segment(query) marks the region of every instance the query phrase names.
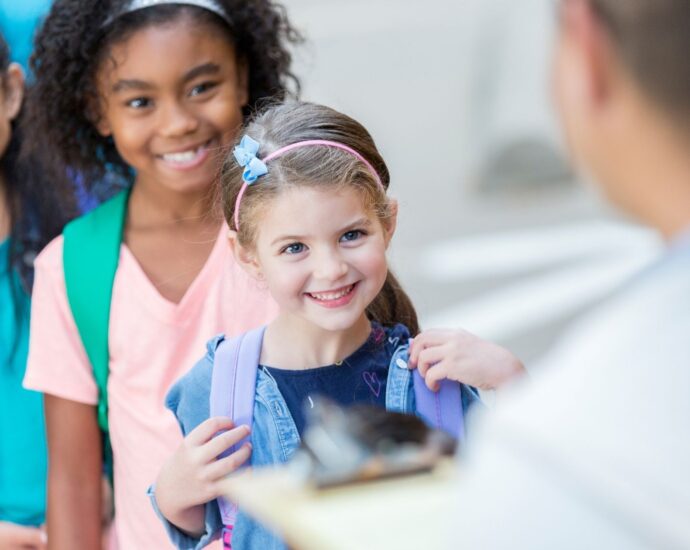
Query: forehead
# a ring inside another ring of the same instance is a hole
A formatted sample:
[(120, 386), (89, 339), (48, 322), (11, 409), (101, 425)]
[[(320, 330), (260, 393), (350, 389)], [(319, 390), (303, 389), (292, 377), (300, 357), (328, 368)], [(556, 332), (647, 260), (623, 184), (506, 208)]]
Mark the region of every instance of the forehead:
[(361, 193), (351, 188), (345, 187), (337, 190), (308, 187), (293, 187), (279, 194), (264, 211), (259, 222), (259, 241), (273, 239), (281, 235), (310, 235), (329, 234), (340, 230), (349, 224), (363, 218), (372, 221), (376, 220), (374, 213), (366, 207)]
[(221, 66), (234, 68), (236, 60), (234, 46), (225, 34), (215, 26), (198, 22), (186, 15), (162, 24), (152, 24), (136, 31), (122, 40), (112, 44), (107, 55), (98, 70), (98, 79), (101, 84), (111, 83), (119, 79), (137, 79), (151, 81), (179, 78), (184, 72), (200, 64), (211, 62)]

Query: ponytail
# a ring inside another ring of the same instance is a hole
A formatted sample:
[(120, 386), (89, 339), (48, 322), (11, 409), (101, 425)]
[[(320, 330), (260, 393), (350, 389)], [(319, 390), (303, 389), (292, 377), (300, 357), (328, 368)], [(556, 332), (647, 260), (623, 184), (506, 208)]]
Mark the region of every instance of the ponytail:
[(403, 323), (409, 330), (412, 337), (416, 336), (420, 332), (416, 311), (410, 299), (401, 286), (397, 279), (390, 270), (389, 270), (384, 286), (374, 300), (368, 307), (366, 311), (369, 319), (377, 322), (384, 326), (392, 326), (398, 323)]

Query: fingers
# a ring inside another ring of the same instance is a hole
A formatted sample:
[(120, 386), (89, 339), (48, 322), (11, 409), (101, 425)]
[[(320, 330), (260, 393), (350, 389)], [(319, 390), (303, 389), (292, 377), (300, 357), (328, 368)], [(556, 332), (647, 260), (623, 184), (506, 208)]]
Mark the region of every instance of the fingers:
[(224, 417), (214, 417), (206, 420), (200, 424), (188, 434), (185, 440), (192, 446), (199, 446), (208, 442), (219, 432), (229, 430), (235, 426), (231, 418)]
[(448, 352), (445, 346), (433, 346), (435, 347), (426, 348), (418, 354), (417, 367), (422, 377), (426, 377), (428, 370), (436, 364), (447, 358)]
[(252, 447), (250, 443), (245, 443), (235, 452), (226, 457), (220, 459), (209, 465), (207, 471), (210, 480), (216, 481), (221, 479), (235, 471), (246, 462), (249, 460), (252, 451)]
[(409, 363), (410, 368), (415, 368), (418, 366), (419, 356), (425, 349), (445, 344), (453, 336), (454, 332), (449, 330), (437, 329), (432, 329), (430, 330), (426, 330), (415, 337), (410, 347), (409, 354), (410, 354)]
[(221, 454), (232, 446), (240, 442), (241, 440), (249, 435), (250, 431), (249, 427), (245, 425), (242, 425), (227, 431), (216, 436), (210, 441), (203, 445), (202, 459), (205, 461), (212, 461)]
[(441, 362), (434, 364), (426, 373), (424, 377), (425, 383), (429, 389), (435, 392), (439, 390), (441, 381), (448, 378), (449, 370), (449, 361), (441, 361)]

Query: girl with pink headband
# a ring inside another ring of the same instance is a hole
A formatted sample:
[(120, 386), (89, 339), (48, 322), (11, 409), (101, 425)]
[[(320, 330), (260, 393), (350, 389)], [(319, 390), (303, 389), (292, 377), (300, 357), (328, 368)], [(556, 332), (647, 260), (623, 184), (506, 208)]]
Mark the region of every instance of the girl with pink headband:
[[(224, 530), (224, 540), (234, 548), (285, 548), (280, 540), (239, 511), (230, 526), (221, 519), (219, 481), (245, 463), (257, 467), (287, 462), (298, 447), (305, 424), (304, 407), (313, 406), (315, 396), (325, 396), (345, 406), (367, 404), (405, 413), (418, 414), (407, 357), (408, 341), (419, 332), (416, 313), (410, 300), (388, 268), (386, 252), (396, 227), (398, 203), (386, 194), (390, 179), (388, 169), (367, 129), (351, 118), (324, 106), (305, 103), (290, 103), (271, 107), (247, 126), (245, 135), (226, 160), (221, 178), (222, 202), (226, 219), (231, 222), (230, 243), (238, 263), (263, 287), (267, 287), (280, 311), (261, 333), (250, 427), (227, 417), (208, 417), (217, 395), (211, 384), (219, 369), (231, 368), (217, 358), (227, 343), (222, 335), (209, 342), (207, 355), (169, 391), (165, 404), (176, 415), (186, 441), (164, 466), (152, 491), (154, 505), (177, 547), (201, 548)], [(478, 400), (471, 387), (459, 384), (458, 414)], [(493, 345), (477, 340), (473, 344), (484, 351)], [(501, 365), (486, 364), (488, 372)], [(226, 395), (237, 404), (241, 397)]]

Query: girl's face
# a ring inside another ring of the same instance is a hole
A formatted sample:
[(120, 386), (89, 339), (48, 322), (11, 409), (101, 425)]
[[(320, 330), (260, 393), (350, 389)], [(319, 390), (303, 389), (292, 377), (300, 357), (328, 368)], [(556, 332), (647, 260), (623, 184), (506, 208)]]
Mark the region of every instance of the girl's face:
[(259, 221), (256, 245), (252, 252), (235, 245), (236, 256), (255, 277), (265, 281), (282, 314), (294, 316), (328, 331), (349, 329), (365, 314), (365, 309), (375, 298), (383, 286), (387, 275), (386, 249), (395, 228), (395, 214), (391, 217), (388, 228), (384, 228), (374, 213), (364, 207), (360, 194), (352, 188), (344, 188), (337, 192), (306, 187), (297, 187), (286, 191), (273, 200)]
[(236, 59), (234, 47), (220, 30), (208, 25), (190, 24), (190, 19), (182, 18), (165, 25), (151, 26), (138, 31), (127, 39), (112, 46), (97, 75), (100, 100), (98, 130), (103, 136), (111, 136), (121, 157), (137, 171), (137, 183), (161, 186), (182, 193), (203, 190), (213, 182), (218, 173), (221, 150), (232, 141), (242, 121), (241, 109), (248, 101), (246, 69)]
[(0, 158), (3, 156), (9, 144), (12, 135), (11, 124), (18, 114), (20, 110), (23, 97), (24, 83), (24, 76), (21, 68), (17, 63), (12, 63), (4, 74), (0, 74)]

